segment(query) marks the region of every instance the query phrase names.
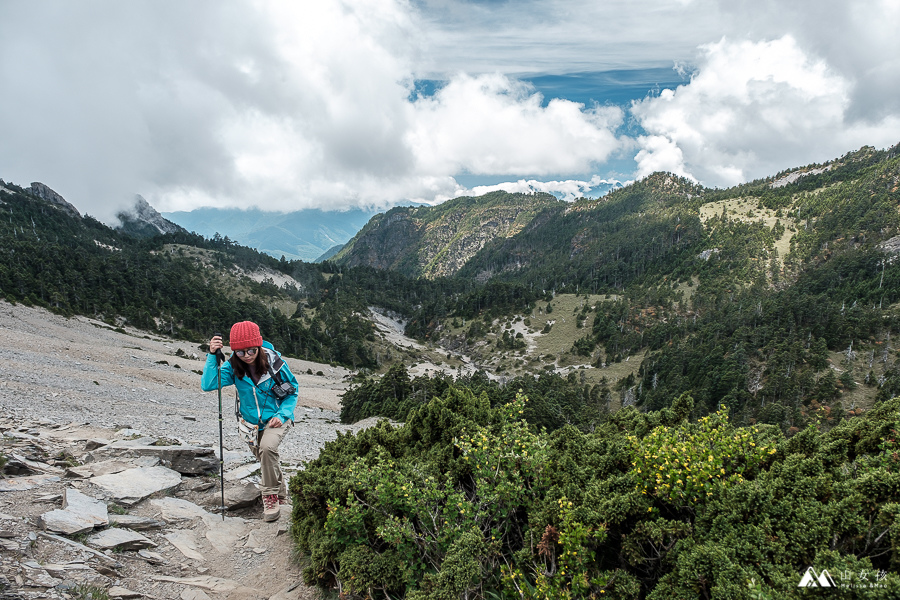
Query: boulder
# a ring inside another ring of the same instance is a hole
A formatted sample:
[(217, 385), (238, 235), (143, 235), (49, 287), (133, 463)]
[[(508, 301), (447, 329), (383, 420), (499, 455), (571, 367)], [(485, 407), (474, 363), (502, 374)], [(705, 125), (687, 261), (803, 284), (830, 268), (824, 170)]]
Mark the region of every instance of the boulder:
[[(258, 502), (260, 495), (260, 490), (253, 484), (248, 483), (229, 486), (225, 491), (225, 505), (228, 510), (233, 510), (248, 507)], [(220, 501), (221, 496), (217, 494), (216, 498)]]

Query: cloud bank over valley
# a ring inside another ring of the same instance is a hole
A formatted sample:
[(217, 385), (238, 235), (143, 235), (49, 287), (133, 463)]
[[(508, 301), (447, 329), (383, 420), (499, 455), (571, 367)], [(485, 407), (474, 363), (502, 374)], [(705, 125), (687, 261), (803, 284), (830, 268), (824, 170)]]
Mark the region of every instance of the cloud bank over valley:
[[(610, 2), (597, 7), (569, 0), (511, 3), (452, 0), (326, 0), (314, 3), (237, 0), (231, 3), (93, 0), (76, 3), (4, 3), (0, 10), (0, 73), (6, 91), (0, 97), (0, 177), (24, 185), (40, 179), (84, 211), (107, 221), (138, 192), (161, 211), (183, 211), (205, 206), (275, 210), (373, 208), (408, 201), (433, 202), (494, 189), (549, 191), (565, 198), (604, 193), (610, 186), (660, 170), (669, 170), (709, 185), (729, 186), (792, 166), (826, 160), (863, 145), (888, 146), (900, 141), (900, 43), (889, 25), (900, 20), (899, 5), (888, 0), (865, 0), (850, 7), (838, 2), (761, 3), (752, 7), (724, 7), (706, 0)], [(645, 90), (624, 103), (609, 87), (584, 85), (588, 73), (656, 72), (671, 67), (669, 82), (647, 81)], [(541, 87), (548, 77), (580, 77), (581, 91)], [(420, 90), (425, 80), (435, 82), (427, 94)]]

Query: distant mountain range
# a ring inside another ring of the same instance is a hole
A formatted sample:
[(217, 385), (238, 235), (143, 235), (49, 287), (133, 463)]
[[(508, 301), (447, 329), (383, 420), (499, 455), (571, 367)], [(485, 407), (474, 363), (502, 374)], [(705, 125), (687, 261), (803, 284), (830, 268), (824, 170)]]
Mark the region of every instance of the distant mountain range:
[(217, 233), (238, 243), (278, 258), (283, 256), (288, 260), (318, 261), (327, 258), (348, 241), (377, 213), (358, 209), (341, 212), (309, 209), (286, 213), (267, 212), (257, 209), (244, 210), (211, 208), (207, 207), (188, 212), (184, 211), (161, 213), (165, 218), (190, 231), (212, 238)]
[[(563, 202), (548, 194), (495, 192), (474, 198), (457, 198), (433, 207), (399, 207), (378, 215), (308, 211), (285, 214), (215, 209), (168, 215), (183, 227), (164, 233), (171, 224), (139, 199), (116, 231), (85, 215), (40, 182), (26, 188), (0, 181), (0, 297), (71, 314), (98, 316), (112, 325), (126, 325), (200, 339), (235, 319), (253, 319), (278, 336), (277, 346), (296, 356), (374, 369), (394, 361), (399, 354), (375, 333), (366, 307), (389, 310), (405, 322), (405, 333), (449, 355), (460, 353), (496, 373), (517, 374), (576, 366), (571, 382), (587, 385), (612, 382), (622, 402), (657, 410), (690, 389), (698, 415), (726, 406), (741, 418), (801, 431), (813, 418), (832, 419), (900, 394), (900, 211), (900, 145), (884, 150), (865, 147), (828, 162), (790, 169), (728, 189), (711, 189), (669, 173), (655, 173), (602, 197)], [(278, 260), (304, 246), (313, 258), (350, 238), (333, 260), (340, 266)], [(279, 253), (277, 239), (295, 240)]]

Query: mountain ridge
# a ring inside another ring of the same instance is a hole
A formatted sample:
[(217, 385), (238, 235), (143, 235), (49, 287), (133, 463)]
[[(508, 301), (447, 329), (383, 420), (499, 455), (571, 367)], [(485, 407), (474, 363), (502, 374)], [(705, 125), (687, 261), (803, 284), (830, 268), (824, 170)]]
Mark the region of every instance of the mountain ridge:
[(373, 218), (331, 259), (338, 264), (348, 266), (369, 266), (377, 268), (390, 268), (410, 277), (422, 276), (429, 278), (453, 276), (492, 239), (513, 237), (524, 228), (543, 210), (562, 206), (564, 202), (548, 193), (516, 194), (499, 191), (475, 197), (460, 197), (429, 207), (397, 207)]
[[(356, 238), (354, 251), (367, 250), (375, 262), (354, 265), (329, 261), (319, 265), (275, 259), (220, 236), (211, 240), (182, 232), (132, 240), (87, 217), (76, 219), (26, 190), (5, 182), (0, 227), (0, 293), (7, 299), (139, 326), (196, 335), (236, 316), (260, 320), (277, 332), (280, 346), (291, 352), (360, 368), (379, 370), (408, 355), (380, 342), (369, 311), (373, 306), (398, 316), (406, 333), (455, 366), (470, 365), (503, 377), (584, 367), (585, 385), (615, 373), (622, 403), (661, 408), (688, 388), (695, 394), (699, 414), (711, 411), (721, 402), (751, 418), (790, 429), (825, 410), (852, 410), (900, 390), (900, 377), (891, 340), (900, 334), (900, 263), (894, 259), (900, 227), (900, 158), (895, 147), (886, 150), (862, 149), (823, 165), (811, 165), (723, 190), (706, 188), (673, 174), (657, 173), (603, 197), (566, 203), (551, 197), (505, 195), (458, 199), (435, 207), (399, 208), (376, 216)], [(254, 282), (242, 274), (260, 272), (261, 266), (294, 278), (298, 285), (281, 288), (274, 278)], [(786, 185), (771, 186), (789, 172), (804, 173)], [(869, 353), (865, 368), (858, 354)]]

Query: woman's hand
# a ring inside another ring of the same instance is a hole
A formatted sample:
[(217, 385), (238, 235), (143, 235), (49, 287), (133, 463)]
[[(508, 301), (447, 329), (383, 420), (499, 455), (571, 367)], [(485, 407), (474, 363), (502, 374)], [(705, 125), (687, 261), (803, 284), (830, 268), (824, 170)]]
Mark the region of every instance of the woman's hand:
[(221, 336), (214, 336), (209, 343), (209, 353), (214, 354), (224, 346)]
[(277, 428), (282, 426), (283, 424), (281, 420), (276, 416), (277, 417), (272, 417), (268, 422), (266, 426), (268, 428)]

